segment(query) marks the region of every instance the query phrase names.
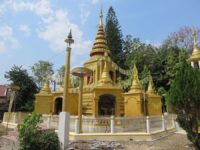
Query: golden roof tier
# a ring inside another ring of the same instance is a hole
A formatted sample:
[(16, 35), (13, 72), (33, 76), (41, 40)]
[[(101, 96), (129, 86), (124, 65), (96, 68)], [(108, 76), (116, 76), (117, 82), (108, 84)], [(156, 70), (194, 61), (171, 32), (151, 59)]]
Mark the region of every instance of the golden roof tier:
[(110, 50), (109, 50), (105, 36), (104, 30), (103, 28), (103, 24), (102, 17), (103, 19), (102, 9), (100, 12), (100, 17), (99, 15), (100, 19), (99, 22), (98, 29), (95, 41), (94, 42), (92, 50), (90, 51), (90, 55), (91, 57), (95, 55), (101, 55), (103, 56), (106, 51), (110, 56)]

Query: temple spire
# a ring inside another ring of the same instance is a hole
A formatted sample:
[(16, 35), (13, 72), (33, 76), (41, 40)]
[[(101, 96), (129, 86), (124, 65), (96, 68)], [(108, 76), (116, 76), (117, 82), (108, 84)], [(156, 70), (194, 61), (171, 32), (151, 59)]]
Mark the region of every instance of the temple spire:
[(140, 92), (141, 91), (140, 82), (138, 76), (138, 71), (136, 66), (134, 63), (133, 72), (133, 79), (131, 88), (130, 92)]
[(102, 20), (103, 18), (103, 13), (101, 8), (99, 18), (99, 26), (103, 26), (103, 22)]
[(103, 27), (103, 13), (101, 8), (100, 12), (99, 19), (98, 29), (95, 41), (94, 42), (92, 49), (90, 52), (90, 56), (104, 56), (105, 52), (107, 52), (109, 56), (111, 53), (108, 47), (106, 37), (105, 39), (105, 35)]
[(192, 30), (193, 40), (193, 54), (197, 52), (199, 52), (198, 45), (197, 44), (196, 31), (195, 29)]
[(148, 94), (154, 95), (155, 93), (153, 86), (153, 80), (151, 75), (149, 71), (149, 81), (147, 93)]

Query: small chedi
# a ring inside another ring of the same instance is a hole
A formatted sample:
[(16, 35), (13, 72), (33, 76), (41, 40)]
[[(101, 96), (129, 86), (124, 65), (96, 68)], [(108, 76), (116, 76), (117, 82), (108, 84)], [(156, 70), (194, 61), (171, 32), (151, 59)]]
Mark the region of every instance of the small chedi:
[[(132, 73), (132, 85), (130, 91), (126, 93), (123, 93), (122, 89), (116, 81), (116, 73), (119, 67), (110, 59), (111, 53), (108, 47), (104, 32), (102, 18), (102, 13), (101, 11), (99, 22), (97, 34), (91, 51), (90, 52), (90, 58), (83, 65), (83, 66), (92, 70), (92, 74), (89, 76), (85, 76), (83, 82), (83, 89), (82, 112), (83, 116), (91, 116), (95, 117), (104, 116), (135, 116), (145, 116), (158, 115), (162, 114), (161, 105), (161, 97), (156, 94), (153, 87), (153, 81), (151, 75), (149, 78), (149, 82), (148, 89), (146, 92), (141, 89), (140, 82), (138, 76), (138, 72), (135, 64)], [(63, 107), (63, 88), (55, 92), (51, 92), (49, 86), (49, 82), (47, 79), (40, 93), (36, 94), (35, 107), (35, 111), (39, 113), (46, 114), (58, 114), (62, 111)], [(79, 88), (73, 88), (69, 83), (67, 93), (68, 93), (68, 97), (67, 101), (70, 106), (68, 107), (70, 115), (77, 116), (78, 114), (78, 108)]]

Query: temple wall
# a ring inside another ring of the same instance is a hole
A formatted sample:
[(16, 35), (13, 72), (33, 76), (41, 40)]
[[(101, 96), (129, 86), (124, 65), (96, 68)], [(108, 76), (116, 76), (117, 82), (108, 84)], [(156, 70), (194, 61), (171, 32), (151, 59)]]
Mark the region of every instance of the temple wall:
[(52, 107), (53, 103), (52, 105), (52, 100), (53, 98), (51, 94), (47, 94), (49, 95), (36, 95), (35, 106), (35, 112), (43, 114), (49, 114), (53, 112)]
[(84, 116), (85, 115), (92, 115), (93, 113), (93, 108), (94, 110), (93, 106), (94, 94), (92, 93), (86, 92), (88, 93), (84, 93), (83, 96), (83, 103), (82, 101), (83, 106), (82, 107)]
[(130, 94), (126, 93), (128, 94), (124, 94), (124, 100), (125, 110), (125, 114), (123, 115), (128, 116), (139, 116), (143, 115), (142, 97), (142, 93), (128, 93)]
[(162, 114), (162, 110), (161, 106), (162, 106), (161, 102), (161, 98), (162, 97), (158, 96), (154, 95), (156, 96), (148, 96), (147, 98), (147, 102), (148, 114), (149, 116), (154, 115), (161, 115)]

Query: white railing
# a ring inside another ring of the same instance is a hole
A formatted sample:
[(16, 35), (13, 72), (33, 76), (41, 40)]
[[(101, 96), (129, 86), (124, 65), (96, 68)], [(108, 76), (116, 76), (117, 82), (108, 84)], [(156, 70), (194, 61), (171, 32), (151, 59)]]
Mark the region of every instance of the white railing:
[[(175, 119), (175, 115), (169, 114), (170, 115), (160, 116), (152, 116), (148, 117), (144, 116), (132, 117), (89, 117), (83, 116), (82, 125), (82, 129), (83, 133), (112, 133), (131, 132), (150, 133), (156, 132), (159, 131), (164, 131), (170, 129), (175, 128), (175, 123), (174, 125)], [(70, 120), (70, 131), (73, 132), (77, 133), (78, 129), (78, 117), (71, 117)]]
[[(124, 132), (143, 133), (153, 133), (155, 132), (168, 130), (174, 128), (175, 128), (175, 123), (176, 115), (170, 114), (166, 114), (168, 115), (158, 116), (153, 116), (145, 117), (147, 116), (127, 117), (101, 117), (83, 116), (82, 119), (82, 129), (83, 133), (120, 133)], [(43, 115), (43, 122), (39, 125), (45, 128), (53, 128), (57, 130), (58, 128), (59, 116), (57, 115)], [(23, 118), (29, 114), (27, 113), (10, 113), (10, 117), (8, 113), (5, 113), (4, 116), (3, 122), (5, 125), (7, 121), (10, 123), (14, 124), (18, 124), (22, 122)], [(79, 120), (77, 116), (70, 116), (70, 132), (78, 133), (79, 126)]]

